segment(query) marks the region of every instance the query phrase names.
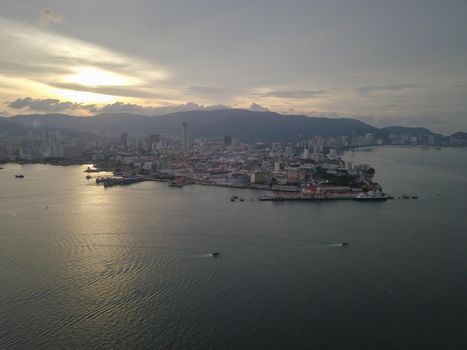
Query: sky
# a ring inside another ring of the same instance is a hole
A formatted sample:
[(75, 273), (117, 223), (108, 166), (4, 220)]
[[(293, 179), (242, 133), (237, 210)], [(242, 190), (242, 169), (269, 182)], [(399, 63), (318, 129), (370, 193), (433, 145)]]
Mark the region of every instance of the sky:
[(154, 115), (183, 110), (229, 108), (249, 108), (257, 111), (268, 110), (286, 114), (334, 117), (354, 117), (376, 126), (400, 125), (425, 127), (447, 134), (460, 130), (467, 131), (467, 0), (287, 0), (16, 0), (0, 0), (0, 116), (35, 113), (66, 113), (85, 116), (106, 112), (127, 112)]

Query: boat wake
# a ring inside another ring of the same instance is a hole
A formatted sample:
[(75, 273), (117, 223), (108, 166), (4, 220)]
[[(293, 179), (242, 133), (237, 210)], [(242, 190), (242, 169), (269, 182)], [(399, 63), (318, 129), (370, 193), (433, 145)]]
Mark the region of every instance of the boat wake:
[(17, 217), (18, 213), (19, 212), (27, 209), (26, 207), (22, 207), (22, 208), (9, 209), (9, 210), (0, 211), (0, 216), (5, 215), (10, 215), (16, 217)]
[(203, 259), (206, 258), (213, 258), (213, 253), (206, 253), (204, 254), (194, 255), (193, 258)]

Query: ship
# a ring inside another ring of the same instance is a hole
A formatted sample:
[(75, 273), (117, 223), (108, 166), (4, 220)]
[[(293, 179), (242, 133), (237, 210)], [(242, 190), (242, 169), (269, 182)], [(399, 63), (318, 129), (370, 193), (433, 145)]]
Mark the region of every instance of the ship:
[(368, 191), (370, 192), (360, 194), (355, 197), (355, 200), (364, 201), (386, 201), (387, 199), (391, 199), (391, 197), (387, 196), (384, 192), (380, 192)]
[(24, 178), (24, 175), (20, 174), (19, 175), (15, 175), (15, 178)]
[(132, 177), (130, 178), (107, 178), (102, 181), (104, 187), (110, 187), (118, 185), (128, 185), (144, 181), (148, 180), (147, 179), (143, 177)]

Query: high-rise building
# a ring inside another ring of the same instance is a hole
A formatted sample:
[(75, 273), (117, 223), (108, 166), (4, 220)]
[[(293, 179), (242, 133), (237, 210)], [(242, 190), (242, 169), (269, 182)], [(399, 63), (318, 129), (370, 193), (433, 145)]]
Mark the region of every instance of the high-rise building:
[(45, 131), (42, 135), (41, 145), (40, 150), (42, 157), (47, 158), (57, 158), (61, 157), (60, 144), (58, 139), (59, 135), (59, 131)]
[(275, 173), (279, 173), (281, 168), (281, 163), (280, 161), (276, 161), (274, 165), (274, 171)]
[(149, 134), (148, 145), (148, 149), (152, 151), (155, 151), (157, 148), (160, 141), (160, 137), (159, 134), (151, 134), (150, 136)]
[(121, 135), (120, 141), (120, 145), (124, 148), (128, 148), (129, 146), (129, 137), (127, 132), (122, 132)]
[(155, 143), (157, 144), (160, 140), (160, 138), (159, 134), (152, 134), (150, 135), (149, 136), (149, 142), (151, 145)]
[(187, 153), (188, 153), (189, 148), (188, 135), (187, 123), (183, 121), (182, 126), (182, 147), (184, 152)]

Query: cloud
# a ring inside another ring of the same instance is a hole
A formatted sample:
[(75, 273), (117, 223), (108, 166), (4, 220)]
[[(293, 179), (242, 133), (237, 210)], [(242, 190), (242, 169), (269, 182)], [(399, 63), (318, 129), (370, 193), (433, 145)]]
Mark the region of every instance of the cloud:
[(207, 86), (191, 86), (188, 88), (188, 92), (192, 94), (198, 94), (202, 95), (209, 94), (222, 94), (228, 92), (228, 90), (223, 88)]
[(263, 97), (288, 98), (286, 99), (302, 99), (313, 98), (326, 92), (325, 90), (273, 90), (269, 91), (257, 93), (258, 96)]
[[(136, 97), (158, 98), (157, 94), (164, 95), (166, 101), (180, 101), (181, 90), (164, 84), (171, 75), (167, 69), (157, 66), (154, 62), (150, 62), (128, 55), (88, 42), (61, 35), (33, 25), (5, 19), (0, 17), (0, 40), (2, 47), (0, 51), (0, 76), (9, 77), (16, 79), (26, 79), (31, 82), (26, 85), (29, 89), (28, 94), (36, 96), (44, 96), (44, 90), (38, 91), (31, 88), (36, 82), (50, 87), (48, 94), (57, 97), (64, 95), (58, 92), (65, 90), (78, 91), (102, 90), (94, 92), (109, 96), (129, 96), (133, 90)], [(90, 103), (99, 101), (87, 101)]]
[(42, 8), (44, 9), (41, 9), (38, 21), (39, 24), (45, 26), (49, 25), (51, 23), (58, 23), (60, 24), (64, 22), (64, 17), (60, 14), (57, 13), (51, 9), (47, 8)]
[(408, 83), (406, 84), (401, 84), (379, 85), (373, 85), (358, 87), (354, 89), (360, 96), (369, 96), (371, 93), (379, 91), (396, 91), (408, 89), (424, 88), (428, 86), (420, 84), (412, 83)]
[(269, 111), (269, 109), (258, 104), (254, 103), (252, 103), (249, 108), (250, 111), (259, 112), (264, 112)]
[(85, 114), (85, 115), (101, 113), (123, 113), (138, 114), (150, 116), (163, 115), (177, 112), (201, 110), (212, 110), (227, 109), (232, 107), (222, 105), (202, 105), (191, 102), (185, 104), (161, 106), (160, 107), (152, 106), (145, 106), (131, 103), (117, 102), (111, 104), (107, 104), (101, 107), (91, 104), (76, 103), (68, 101), (62, 101), (58, 99), (34, 99), (30, 97), (24, 97), (6, 103), (7, 107), (16, 110), (26, 110), (30, 112), (50, 113), (57, 112), (66, 113)]
[(50, 83), (51, 86), (67, 90), (82, 91), (100, 94), (124, 97), (147, 98), (154, 99), (169, 100), (173, 98), (176, 92), (168, 90), (152, 88), (141, 86), (120, 86), (116, 85), (112, 86), (86, 86), (81, 84), (71, 83), (63, 83), (60, 82), (56, 83)]
[(84, 110), (93, 113), (98, 111), (95, 105), (85, 105), (85, 104), (69, 102), (70, 101), (63, 102), (57, 99), (34, 99), (30, 97), (26, 97), (24, 98), (19, 98), (14, 101), (8, 103), (8, 107), (15, 109), (28, 109), (32, 111), (45, 112), (67, 112), (75, 110)]

